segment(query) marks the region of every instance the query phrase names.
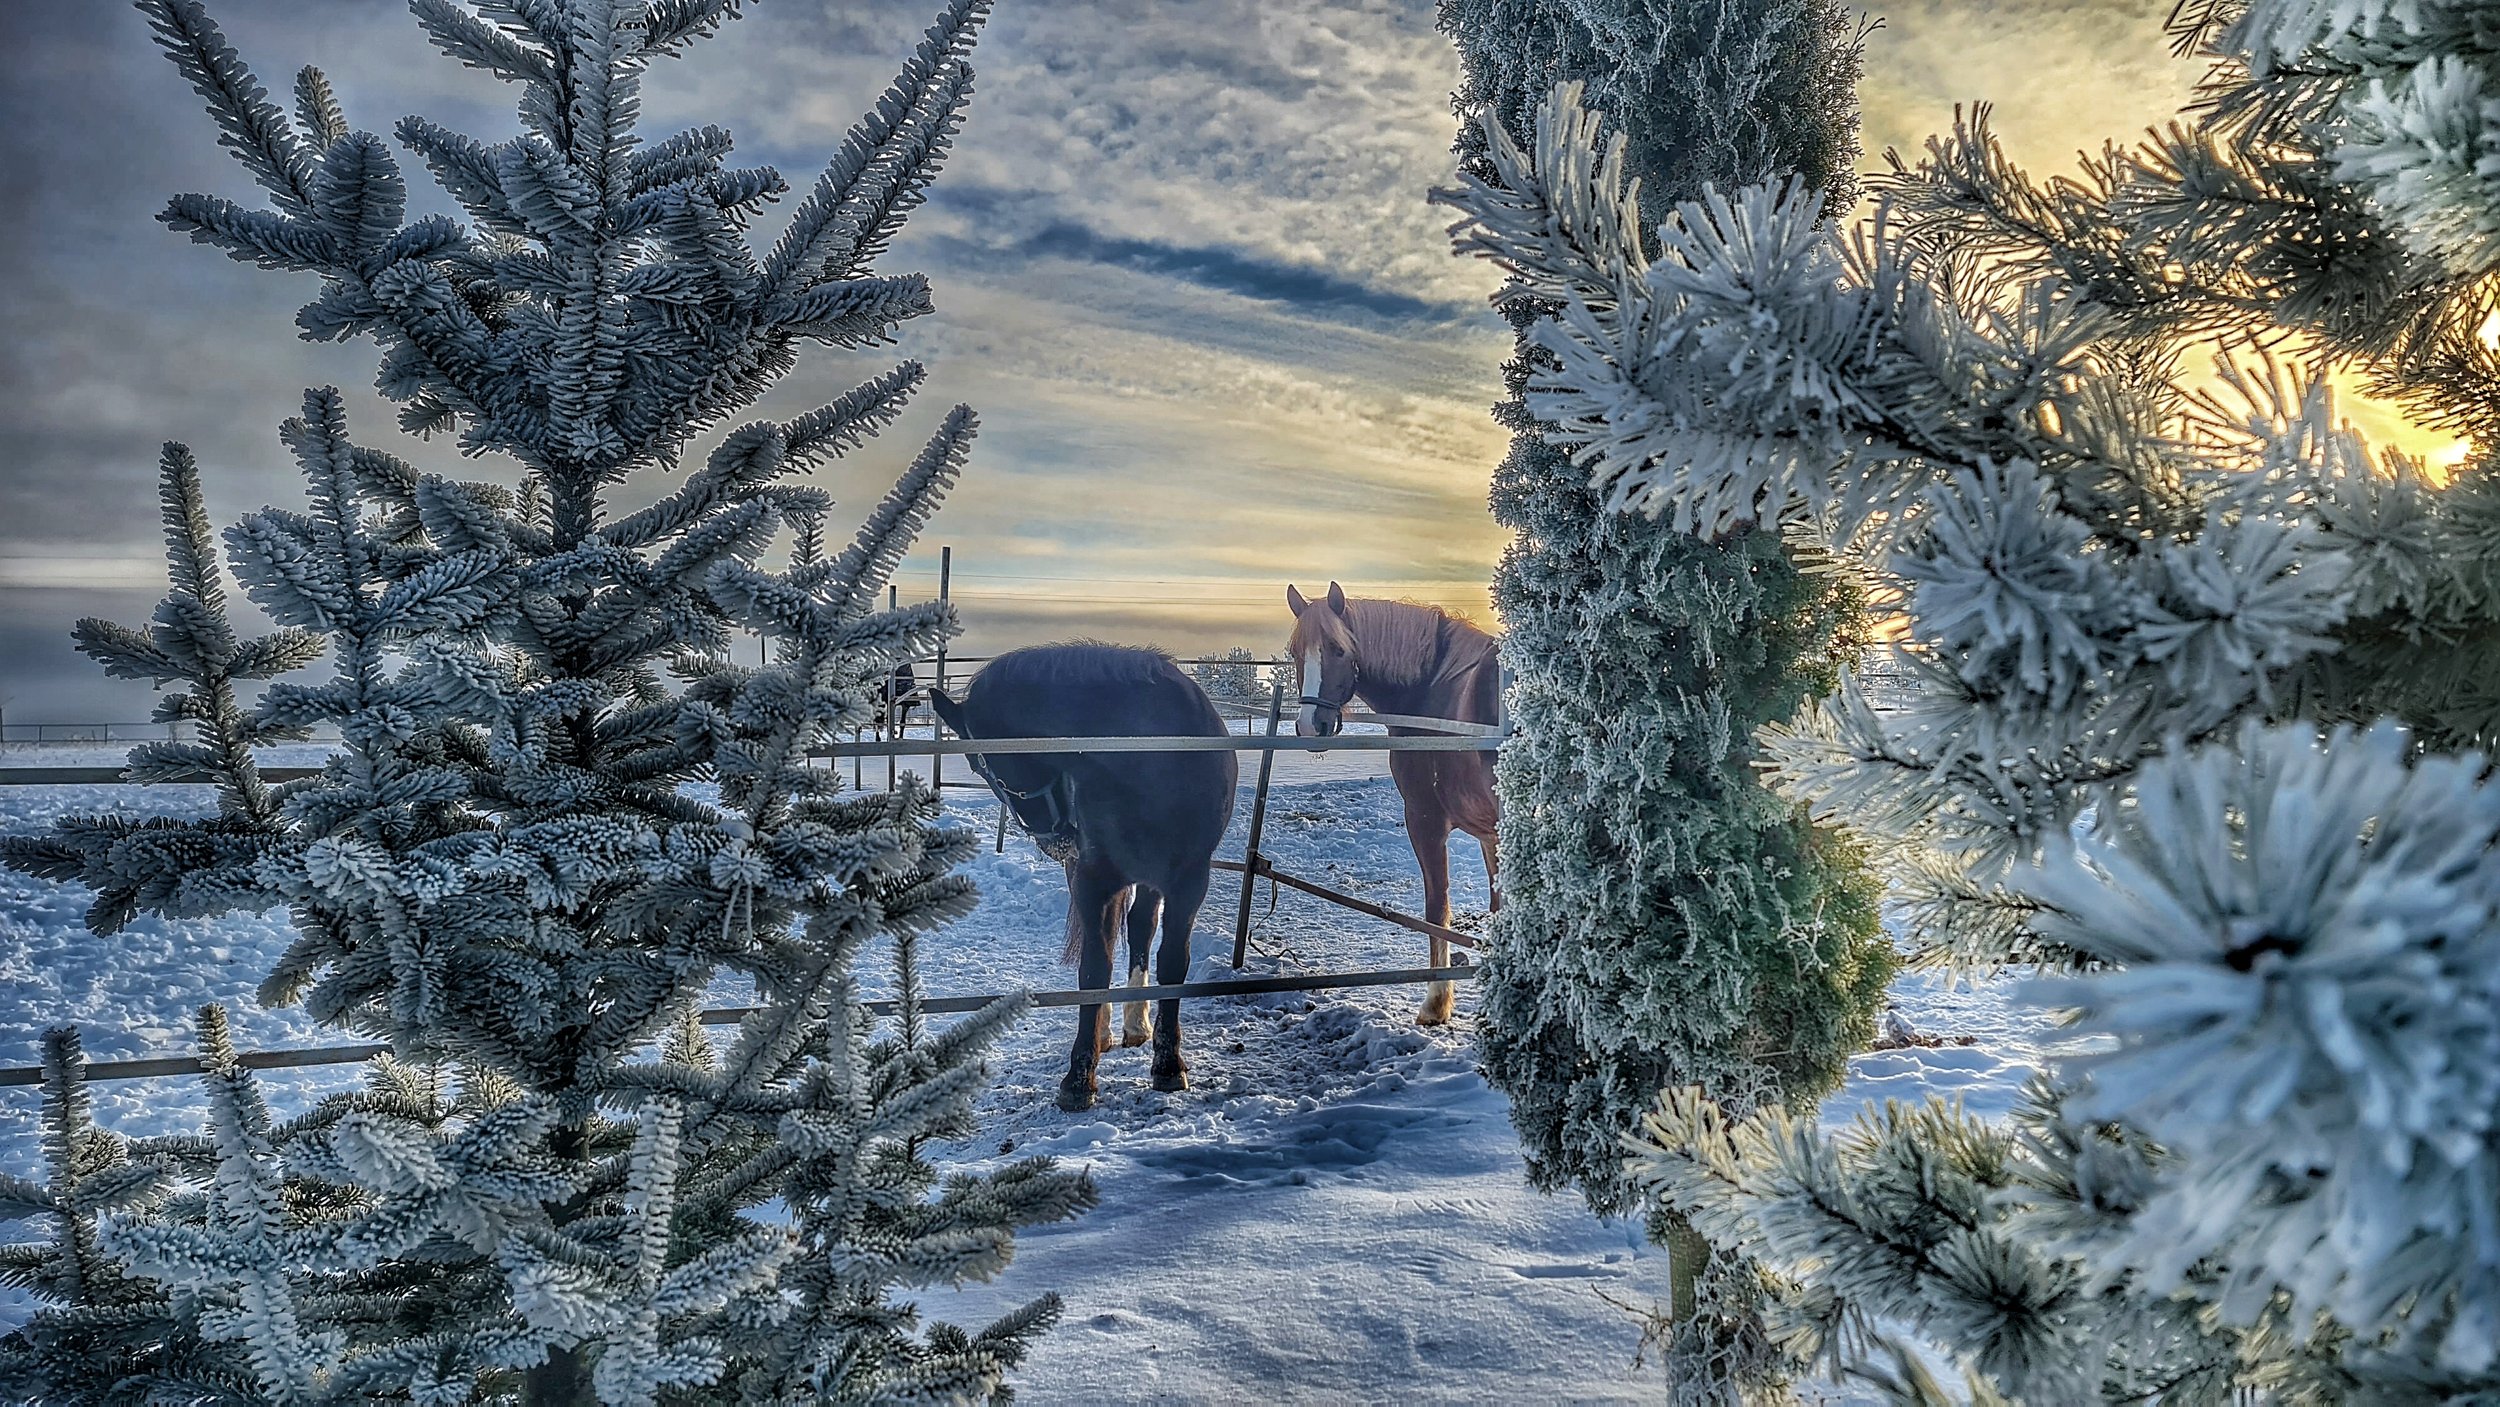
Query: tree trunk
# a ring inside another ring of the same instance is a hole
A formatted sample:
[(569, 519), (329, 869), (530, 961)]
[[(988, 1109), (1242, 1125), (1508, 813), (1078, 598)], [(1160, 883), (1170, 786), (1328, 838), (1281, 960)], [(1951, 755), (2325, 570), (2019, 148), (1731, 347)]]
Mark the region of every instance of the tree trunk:
[[(526, 1407), (578, 1407), (595, 1402), (589, 1359), (580, 1349), (554, 1349), (545, 1362), (528, 1370), (523, 1379), (522, 1400)], [(559, 1161), (578, 1162), (587, 1158), (587, 1124), (567, 1123), (559, 1126), (550, 1137), (549, 1152)], [(555, 1221), (560, 1226), (582, 1215), (582, 1199), (578, 1196), (556, 1209)]]
[(1680, 1326), (1690, 1322), (1696, 1312), (1698, 1279), (1711, 1254), (1709, 1245), (1681, 1216), (1666, 1214), (1663, 1239), (1669, 1258), (1669, 1311), (1671, 1323)]

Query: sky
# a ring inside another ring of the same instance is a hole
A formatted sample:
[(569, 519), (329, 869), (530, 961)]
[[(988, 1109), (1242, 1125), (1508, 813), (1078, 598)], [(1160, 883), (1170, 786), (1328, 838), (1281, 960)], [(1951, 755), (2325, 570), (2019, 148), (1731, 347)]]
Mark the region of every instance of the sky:
[[(863, 512), (955, 401), (974, 405), (984, 425), (965, 479), (897, 581), (907, 599), (935, 594), (939, 545), (950, 545), (968, 652), (1077, 636), (1158, 643), (1180, 651), (1282, 647), (1285, 582), (1433, 601), (1485, 618), (1487, 583), (1506, 536), (1485, 511), (1486, 481), (1507, 440), (1488, 418), (1508, 335), (1486, 307), (1496, 271), (1448, 252), (1449, 212), (1424, 196), (1452, 179), (1454, 52), (1425, 0), (1002, 0), (974, 57), (977, 91), (953, 158), (880, 271), (928, 273), (939, 307), (885, 353), (816, 350), (749, 416), (794, 416), (909, 355), (933, 370), (912, 415), (818, 481)], [(403, 440), (373, 386), (373, 344), (300, 342), (292, 318), (318, 281), (239, 265), (154, 223), (174, 192), (256, 196), (133, 9), (103, 0), (5, 0), (0, 13), (0, 340), (0, 708), (9, 722), (142, 720), (145, 686), (107, 679), (68, 649), (68, 626), (82, 614), (143, 622), (163, 584), (153, 484), (162, 441), (192, 446), (218, 523), (300, 494), (275, 432), (309, 385), (341, 387), (357, 437), (441, 470), (459, 465), (448, 443)], [(1950, 125), (1956, 104), (1987, 100), (2014, 159), (2041, 171), (2160, 121), (2184, 100), (2197, 69), (2168, 55), (2159, 27), (2169, 0), (1906, 0), (1877, 7), (1864, 84), (1866, 165)], [(735, 164), (771, 163), (803, 190), (928, 22), (933, 0), (759, 0), (736, 25), (645, 81), (644, 132), (717, 122), (738, 136)], [(267, 87), (283, 93), (307, 62), (330, 74), (354, 126), (382, 132), (413, 111), (493, 141), (513, 131), (512, 89), (439, 56), (396, 0), (210, 0), (210, 9)], [(450, 208), (403, 152), (419, 210)], [(787, 197), (760, 222), (767, 240), (791, 207)]]

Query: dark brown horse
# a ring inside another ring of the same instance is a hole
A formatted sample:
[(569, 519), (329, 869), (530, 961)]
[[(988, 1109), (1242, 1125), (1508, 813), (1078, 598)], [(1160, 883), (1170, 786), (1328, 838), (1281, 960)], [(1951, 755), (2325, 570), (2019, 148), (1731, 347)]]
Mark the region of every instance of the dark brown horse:
[[(1159, 918), (1163, 937), (1154, 954), (1156, 983), (1180, 984), (1188, 977), (1193, 923), (1209, 887), (1212, 856), (1227, 830), (1237, 787), (1237, 757), (1225, 752), (971, 754), (967, 761), (1039, 845), (1066, 866), (1070, 896), (1068, 930), (1082, 990), (1107, 989), (1121, 930), (1128, 934), (1132, 985), (1146, 985), (1146, 950)], [(1160, 651), (1087, 643), (1030, 647), (999, 656), (975, 675), (960, 702), (933, 685), (930, 704), (947, 726), (965, 739), (1227, 735), (1227, 725), (1200, 688)], [(1108, 1005), (1083, 1005), (1058, 1103), (1066, 1111), (1089, 1109), (1096, 1099), (1098, 1060), (1109, 1045)], [(1159, 1001), (1150, 1031), (1138, 1004), (1131, 1004), (1128, 1044), (1153, 1041), (1150, 1069), (1155, 1090), (1187, 1088), (1178, 999)]]
[[(1386, 600), (1348, 598), (1333, 581), (1324, 602), (1313, 604), (1291, 585), (1286, 598), (1296, 618), (1290, 641), (1302, 699), (1295, 730), (1306, 737), (1340, 733), (1348, 700), (1358, 699), (1377, 712), (1492, 725), (1500, 720), (1500, 674), (1496, 638), (1434, 606)], [(1493, 754), (1485, 751), (1392, 752), (1389, 768), (1404, 805), (1405, 825), (1422, 872), (1426, 920), (1445, 927), (1450, 923), (1448, 836), (1461, 829), (1479, 841), (1498, 909), (1497, 848), (1498, 804), (1493, 784)], [(1452, 983), (1434, 983), (1417, 1020), (1428, 1025), (1448, 1021), (1455, 996)], [(1431, 962), (1438, 967), (1450, 963), (1448, 941), (1431, 939)], [(1391, 726), (1392, 735), (1418, 735), (1430, 730)]]

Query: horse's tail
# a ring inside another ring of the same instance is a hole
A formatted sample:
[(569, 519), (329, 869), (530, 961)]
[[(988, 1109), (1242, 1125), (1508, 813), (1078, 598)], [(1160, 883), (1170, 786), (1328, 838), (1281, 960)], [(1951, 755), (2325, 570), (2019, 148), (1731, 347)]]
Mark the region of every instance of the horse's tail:
[[(1120, 935), (1124, 930), (1133, 888), (1123, 888), (1115, 893), (1110, 902), (1108, 921), (1103, 925), (1101, 940), (1107, 956), (1116, 958)], [(1062, 963), (1076, 963), (1083, 955), (1086, 939), (1085, 916), (1080, 911), (1074, 897), (1076, 884), (1071, 873), (1069, 888), (1070, 898), (1066, 935)]]

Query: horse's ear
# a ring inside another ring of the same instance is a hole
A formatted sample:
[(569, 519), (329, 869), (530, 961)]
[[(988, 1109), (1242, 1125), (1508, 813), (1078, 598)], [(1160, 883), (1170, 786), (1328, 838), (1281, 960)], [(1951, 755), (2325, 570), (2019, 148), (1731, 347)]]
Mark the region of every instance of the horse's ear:
[(1307, 610), (1309, 603), (1295, 585), (1288, 583), (1286, 598), (1291, 612), (1298, 618)]
[(943, 690), (932, 686), (928, 692), (929, 705), (947, 728), (959, 736), (970, 736), (966, 728), (962, 705)]
[(1329, 587), (1328, 604), (1331, 610), (1340, 616), (1346, 615), (1348, 610), (1347, 599), (1340, 585), (1332, 580)]

